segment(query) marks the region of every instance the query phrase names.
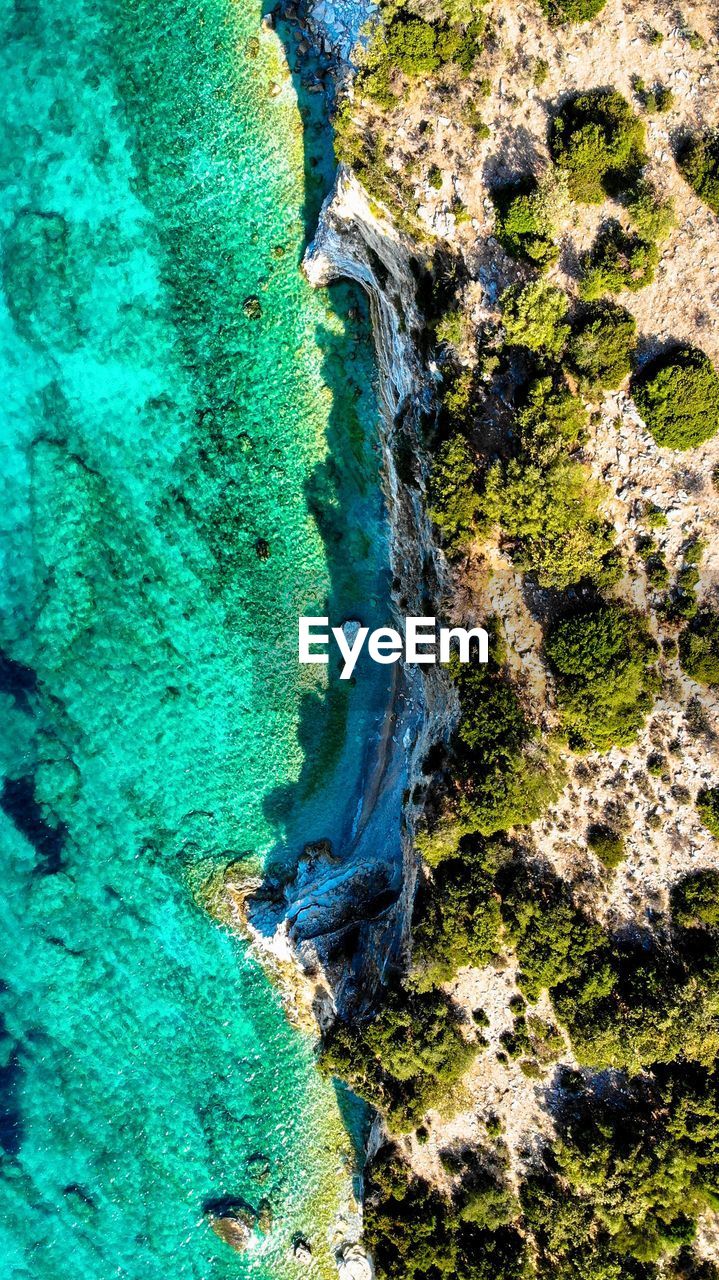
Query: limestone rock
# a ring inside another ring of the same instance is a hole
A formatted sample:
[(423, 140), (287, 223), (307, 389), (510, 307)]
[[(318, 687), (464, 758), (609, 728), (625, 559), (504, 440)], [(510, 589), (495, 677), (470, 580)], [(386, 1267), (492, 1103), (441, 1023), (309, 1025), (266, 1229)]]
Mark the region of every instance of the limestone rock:
[(216, 1235), (226, 1244), (238, 1252), (243, 1252), (247, 1247), (256, 1224), (257, 1217), (254, 1211), (242, 1201), (224, 1204), (221, 1207), (208, 1209), (207, 1214), (209, 1223)]

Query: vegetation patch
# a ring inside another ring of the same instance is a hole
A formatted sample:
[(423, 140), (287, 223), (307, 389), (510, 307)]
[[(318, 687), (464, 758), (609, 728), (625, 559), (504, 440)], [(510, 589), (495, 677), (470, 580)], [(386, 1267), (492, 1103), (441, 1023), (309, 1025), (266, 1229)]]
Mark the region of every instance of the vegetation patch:
[(704, 607), (696, 613), (689, 625), (684, 630), (679, 639), (679, 655), (682, 668), (695, 681), (712, 686), (719, 686), (719, 613), (709, 607)]
[(590, 251), (582, 256), (580, 265), (582, 273), (579, 288), (581, 297), (588, 301), (597, 299), (606, 293), (617, 293), (625, 289), (635, 292), (643, 288), (653, 280), (659, 257), (659, 250), (653, 242), (645, 240), (634, 233), (625, 231), (617, 220), (611, 218), (601, 228)]
[(627, 310), (607, 301), (601, 301), (585, 309), (575, 322), (566, 348), (565, 359), (567, 366), (578, 379), (588, 395), (596, 394), (606, 389), (617, 389), (630, 377), (631, 359), (637, 340), (635, 319)]
[(319, 1061), (324, 1073), (346, 1080), (354, 1092), (381, 1110), (394, 1131), (403, 1131), (415, 1127), (429, 1108), (446, 1104), (448, 1093), (468, 1068), (477, 1050), (477, 1045), (466, 1039), (461, 1029), (458, 1010), (442, 991), (416, 992), (395, 988), (388, 991), (380, 1008), (367, 1021), (336, 1019), (325, 1039)]
[(504, 655), (496, 627), (492, 627), (490, 662), (484, 665), (460, 664), (454, 657), (449, 667), (460, 702), (460, 720), (451, 740), (443, 767), (437, 768), (427, 807), (427, 825), (417, 840), (423, 859), (432, 866), (455, 854), (463, 838), (477, 833), (486, 836), (531, 823), (559, 793), (564, 783), (564, 773), (553, 753), (537, 743), (537, 731), (524, 712), (504, 666)]
[(476, 485), (476, 464), (472, 450), (464, 437), (456, 433), (438, 449), (433, 462), (428, 489), (428, 512), (441, 537), (443, 545), (449, 556), (459, 555), (472, 538), (478, 505)]
[(616, 195), (636, 181), (647, 159), (644, 147), (645, 134), (644, 125), (623, 96), (615, 90), (596, 89), (575, 94), (564, 103), (552, 121), (549, 140), (551, 153), (556, 164), (566, 171), (571, 198), (586, 203), (601, 204), (607, 195)]
[(598, 15), (606, 4), (606, 0), (540, 0), (541, 7), (552, 25), (558, 25), (571, 22), (579, 23), (589, 21)]
[(715, 214), (719, 214), (719, 131), (707, 131), (695, 135), (685, 142), (678, 155), (678, 166), (685, 179), (697, 194)]
[(496, 189), (492, 194), (496, 212), (495, 235), (502, 247), (515, 258), (522, 259), (543, 270), (558, 260), (559, 249), (556, 239), (560, 225), (568, 210), (568, 194), (566, 178), (561, 171), (551, 169), (540, 181), (532, 176), (517, 184)]
[(412, 12), (407, 6), (400, 4), (388, 11), (377, 24), (372, 38), (364, 56), (359, 79), (359, 86), (363, 94), (374, 99), (381, 105), (390, 106), (401, 96), (403, 79), (411, 81), (436, 74), (443, 66), (452, 65), (465, 74), (470, 72), (482, 48), (485, 20), (481, 12), (463, 14), (460, 21), (428, 21)]
[(605, 751), (616, 745), (627, 745), (633, 741), (644, 724), (658, 687), (658, 677), (654, 663), (657, 647), (642, 616), (614, 602), (563, 619), (554, 625), (546, 640), (546, 652), (557, 679), (557, 698), (562, 720), (571, 745), (576, 749)]
[(639, 411), (653, 437), (662, 448), (687, 449), (699, 445), (714, 435), (719, 425), (719, 376), (706, 354), (697, 348), (682, 346), (663, 354), (640, 370), (632, 381), (632, 395)]
[(562, 290), (543, 281), (535, 281), (524, 286), (516, 285), (509, 288), (502, 297), (502, 316), (506, 343), (510, 346), (522, 347), (531, 352), (549, 358), (559, 358), (571, 329), (566, 320), (568, 309), (568, 299)]
[(589, 829), (587, 835), (587, 845), (607, 869), (615, 869), (624, 858), (624, 836), (606, 824), (593, 824)]
[(411, 979), (418, 989), (424, 990), (451, 980), (458, 969), (466, 965), (483, 967), (498, 953), (501, 924), (499, 901), (494, 889), (494, 872), (496, 861), (504, 856), (502, 848), (487, 848), (481, 840), (464, 841), (460, 856), (445, 860), (425, 879), (416, 901), (412, 925), (413, 945)]
[[(672, 888), (671, 897), (672, 916), (676, 925), (684, 929), (710, 928), (719, 929), (719, 871), (711, 868), (688, 875)], [(711, 792), (705, 792), (698, 798), (697, 807), (704, 821), (704, 813), (709, 820), (705, 823), (711, 831), (710, 822), (714, 822), (716, 829), (713, 834), (719, 834), (719, 791), (715, 789)]]
[[(717, 840), (719, 840), (719, 787), (704, 788), (697, 796), (696, 807), (699, 816), (704, 825)], [(715, 899), (719, 911), (719, 885), (718, 883)]]

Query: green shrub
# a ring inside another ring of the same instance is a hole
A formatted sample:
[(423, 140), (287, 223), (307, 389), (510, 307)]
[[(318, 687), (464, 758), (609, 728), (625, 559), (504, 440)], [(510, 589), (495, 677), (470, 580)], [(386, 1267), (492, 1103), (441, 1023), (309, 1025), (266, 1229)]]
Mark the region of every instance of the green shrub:
[(567, 345), (565, 358), (567, 365), (590, 394), (620, 387), (629, 375), (631, 358), (636, 345), (636, 322), (633, 316), (624, 309), (610, 302), (602, 301), (584, 310), (575, 323)]
[(679, 151), (678, 166), (685, 179), (698, 195), (714, 213), (719, 214), (719, 130), (695, 135), (688, 140)]
[(428, 487), (428, 514), (441, 535), (443, 543), (449, 555), (458, 555), (471, 539), (478, 505), (475, 482), (476, 466), (472, 450), (463, 436), (456, 434), (440, 446), (433, 462)]
[(574, 451), (584, 438), (588, 421), (588, 414), (580, 398), (574, 395), (561, 377), (544, 376), (536, 378), (527, 387), (524, 403), (518, 411), (516, 419), (517, 439), (522, 456), (542, 466), (549, 466), (567, 451)]
[(654, 91), (654, 109), (659, 113), (665, 113), (671, 110), (675, 104), (675, 95), (671, 88), (667, 86), (658, 85)]
[(656, 245), (624, 230), (619, 222), (613, 219), (605, 223), (598, 233), (591, 250), (582, 255), (580, 262), (582, 274), (579, 287), (580, 296), (586, 300), (599, 299), (603, 294), (619, 292), (625, 289), (635, 292), (652, 282), (659, 259), (659, 251)]
[(646, 505), (644, 518), (650, 528), (658, 528), (667, 526), (668, 520), (665, 512), (654, 503), (650, 502)]
[(640, 414), (659, 446), (677, 449), (686, 449), (697, 446), (714, 435), (719, 425), (719, 376), (707, 356), (699, 349), (686, 346), (675, 348), (645, 365), (632, 380), (632, 394)]
[(691, 1240), (695, 1230), (693, 1219), (701, 1209), (701, 1199), (693, 1177), (695, 1161), (675, 1158), (674, 1145), (640, 1086), (633, 1090), (625, 1086), (612, 1097), (611, 1085), (599, 1096), (580, 1095), (572, 1107), (566, 1107), (559, 1121), (560, 1139), (554, 1152), (559, 1171), (574, 1194), (592, 1207), (593, 1229), (602, 1233), (610, 1249), (629, 1256), (620, 1270), (622, 1278), (632, 1273), (628, 1266), (631, 1256), (641, 1262), (656, 1260)]
[(587, 203), (602, 203), (607, 194), (616, 194), (630, 185), (646, 162), (644, 147), (644, 125), (621, 94), (614, 90), (595, 89), (573, 95), (561, 106), (550, 127), (550, 149), (555, 163), (567, 172), (570, 194), (574, 199)]
[(346, 1080), (355, 1093), (380, 1109), (394, 1130), (405, 1130), (414, 1127), (428, 1109), (446, 1102), (448, 1092), (467, 1070), (476, 1052), (476, 1047), (465, 1039), (460, 1028), (458, 1011), (442, 991), (416, 992), (394, 989), (387, 992), (384, 1001), (369, 1021), (336, 1019), (325, 1039), (319, 1061), (322, 1072)]
[(516, 951), (519, 964), (518, 982), (521, 989), (530, 1001), (536, 1001), (544, 989), (551, 990), (578, 972), (585, 964), (595, 966), (606, 944), (600, 927), (587, 919), (575, 906), (567, 886), (556, 879), (528, 872), (525, 868), (520, 868), (503, 894), (501, 909), (509, 939)]
[(467, 332), (467, 326), (463, 310), (458, 307), (444, 312), (437, 322), (435, 332), (437, 343), (460, 348), (465, 340)]
[(546, 59), (538, 57), (535, 61), (532, 77), (533, 83), (537, 88), (541, 87), (547, 79), (549, 72), (549, 65)]
[(566, 778), (557, 756), (536, 743), (537, 731), (524, 714), (514, 688), (503, 667), (504, 656), (495, 634), (490, 649), (490, 663), (482, 665), (460, 664), (454, 657), (449, 666), (460, 702), (460, 721), (451, 739), (444, 773), (437, 774), (428, 798), (426, 827), (417, 836), (417, 848), (431, 867), (457, 852), (461, 838), (476, 833), (486, 836), (534, 821), (559, 794)]
[(568, 300), (563, 291), (542, 281), (535, 281), (523, 286), (511, 286), (504, 294), (501, 301), (506, 343), (511, 346), (525, 347), (532, 352), (556, 359), (560, 354), (571, 330), (565, 319), (568, 308)]
[(523, 1237), (508, 1225), (518, 1213), (518, 1204), (495, 1170), (490, 1170), (478, 1154), (469, 1158), (454, 1202), (416, 1176), (394, 1148), (382, 1147), (366, 1168), (363, 1216), (363, 1234), (373, 1258), (378, 1280), (527, 1280), (527, 1262)]
[(658, 678), (654, 664), (657, 648), (643, 617), (615, 603), (609, 603), (556, 622), (546, 639), (546, 651), (557, 678), (557, 699), (562, 720), (572, 746), (577, 749), (605, 751), (614, 745), (627, 745), (634, 740), (643, 725), (657, 690)]
[(668, 586), (670, 575), (664, 558), (659, 554), (649, 556), (646, 560), (646, 573), (649, 584), (656, 590), (662, 590)]
[(652, 243), (659, 243), (666, 239), (669, 233), (676, 224), (676, 215), (672, 199), (661, 199), (652, 184), (644, 178), (639, 178), (622, 196), (623, 203), (635, 229), (642, 240)]
[[(703, 824), (715, 838), (719, 840), (719, 787), (704, 788), (697, 796), (696, 806), (698, 814)], [(719, 904), (719, 892), (716, 900)]]
[(495, 190), (492, 195), (496, 211), (495, 236), (506, 251), (516, 258), (524, 259), (542, 270), (558, 260), (559, 250), (556, 239), (561, 221), (567, 215), (568, 197), (566, 178), (559, 171), (551, 169), (539, 183), (533, 176), (516, 184)]
[(624, 857), (624, 836), (605, 824), (593, 824), (589, 829), (587, 835), (587, 844), (604, 866), (611, 870), (617, 867)]
[[(681, 928), (705, 928), (716, 929), (719, 925), (719, 871), (711, 868), (689, 874), (671, 888), (671, 906), (673, 921)], [(715, 826), (714, 834), (719, 834), (719, 789), (712, 792), (702, 794), (714, 796), (714, 807), (711, 811), (711, 801), (708, 806), (712, 813)], [(697, 808), (704, 821), (700, 807), (701, 797), (698, 797)], [(708, 821), (707, 826), (712, 829)]]
[(483, 967), (497, 954), (501, 918), (491, 868), (491, 859), (484, 848), (475, 844), (472, 857), (463, 849), (462, 856), (446, 860), (437, 867), (431, 879), (426, 881), (416, 901), (413, 919), (412, 981), (417, 988), (424, 990), (452, 979), (459, 968), (466, 965)]
[(593, 19), (604, 7), (606, 0), (540, 0), (541, 7), (552, 25), (556, 25), (569, 22), (584, 22)]
[(719, 685), (719, 613), (707, 606), (698, 611), (687, 628), (682, 633), (679, 639), (679, 655), (682, 668), (690, 677), (698, 682), (714, 686)]
[(362, 91), (385, 106), (395, 101), (394, 74), (398, 71), (411, 80), (432, 75), (445, 65), (452, 64), (466, 74), (471, 70), (481, 50), (485, 22), (481, 16), (464, 23), (433, 23), (399, 9), (383, 22), (377, 24), (373, 37), (365, 54), (360, 80)]
[(512, 459), (506, 464), (496, 463), (488, 472), (482, 508), (488, 519), (497, 520), (508, 537), (516, 541), (514, 559), (523, 570), (534, 575), (541, 586), (562, 590), (584, 581), (606, 584), (615, 579), (617, 572), (613, 527), (601, 516), (600, 504), (605, 492), (601, 484), (593, 479), (587, 466), (562, 457), (546, 470), (531, 461)]

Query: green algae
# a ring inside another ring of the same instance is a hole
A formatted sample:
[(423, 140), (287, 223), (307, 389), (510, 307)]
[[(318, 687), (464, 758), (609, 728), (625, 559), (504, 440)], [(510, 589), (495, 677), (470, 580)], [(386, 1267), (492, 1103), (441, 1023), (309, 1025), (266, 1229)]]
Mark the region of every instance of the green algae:
[[(314, 1070), (312, 1045), (285, 1023), (278, 998), (250, 951), (199, 907), (192, 888), (234, 858), (292, 859), (304, 839), (341, 838), (360, 787), (362, 753), (382, 711), (384, 683), (332, 695), (332, 673), (296, 664), (296, 616), (322, 612), (382, 621), (386, 591), (384, 522), (379, 493), (366, 313), (347, 291), (313, 295), (299, 273), (306, 209), (302, 121), (278, 42), (260, 29), (258, 8), (218, 0), (206, 4), (32, 2), (4, 14), (1, 57), (9, 127), (1, 151), (3, 260), (0, 347), (5, 374), (2, 501), (3, 622), (0, 690), (5, 722), (1, 827), (5, 857), (0, 1040), (1, 1252), (11, 1280), (64, 1280), (69, 1268), (80, 1279), (281, 1275), (293, 1233), (311, 1236), (319, 1270), (328, 1270), (326, 1231), (351, 1169), (351, 1144), (332, 1090)], [(202, 1215), (209, 1201), (238, 1196), (256, 1206), (265, 1195), (273, 1207), (273, 1230), (241, 1258), (217, 1240)], [(270, 1161), (267, 1184), (255, 1186), (251, 1160), (260, 1153)], [(242, 306), (248, 296), (260, 299), (259, 318)]]

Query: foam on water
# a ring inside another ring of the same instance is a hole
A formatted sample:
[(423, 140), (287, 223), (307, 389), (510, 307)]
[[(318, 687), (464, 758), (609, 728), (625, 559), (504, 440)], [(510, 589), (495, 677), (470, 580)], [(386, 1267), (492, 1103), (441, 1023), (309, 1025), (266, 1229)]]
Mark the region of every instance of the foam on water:
[[(377, 731), (387, 685), (380, 668), (352, 690), (296, 663), (296, 616), (328, 612), (376, 623), (386, 617), (386, 534), (380, 498), (366, 317), (356, 297), (313, 295), (298, 270), (304, 240), (306, 133), (275, 36), (260, 32), (259, 8), (247, 0), (97, 2), (22, 0), (2, 11), (2, 74), (8, 126), (0, 152), (3, 251), (0, 352), (3, 368), (2, 558), (3, 866), (0, 1074), (0, 1255), (11, 1280), (143, 1280), (280, 1274), (294, 1232), (310, 1234), (322, 1270), (325, 1231), (351, 1152), (333, 1090), (314, 1070), (311, 1044), (287, 1025), (274, 990), (250, 953), (205, 914), (190, 891), (237, 856), (293, 858), (302, 840), (343, 837), (356, 807), (367, 743)], [(207, 1227), (202, 1208), (224, 1196), (271, 1204), (274, 1227), (245, 1257), (232, 1253)], [(247, 297), (260, 299), (261, 317), (246, 314)]]

